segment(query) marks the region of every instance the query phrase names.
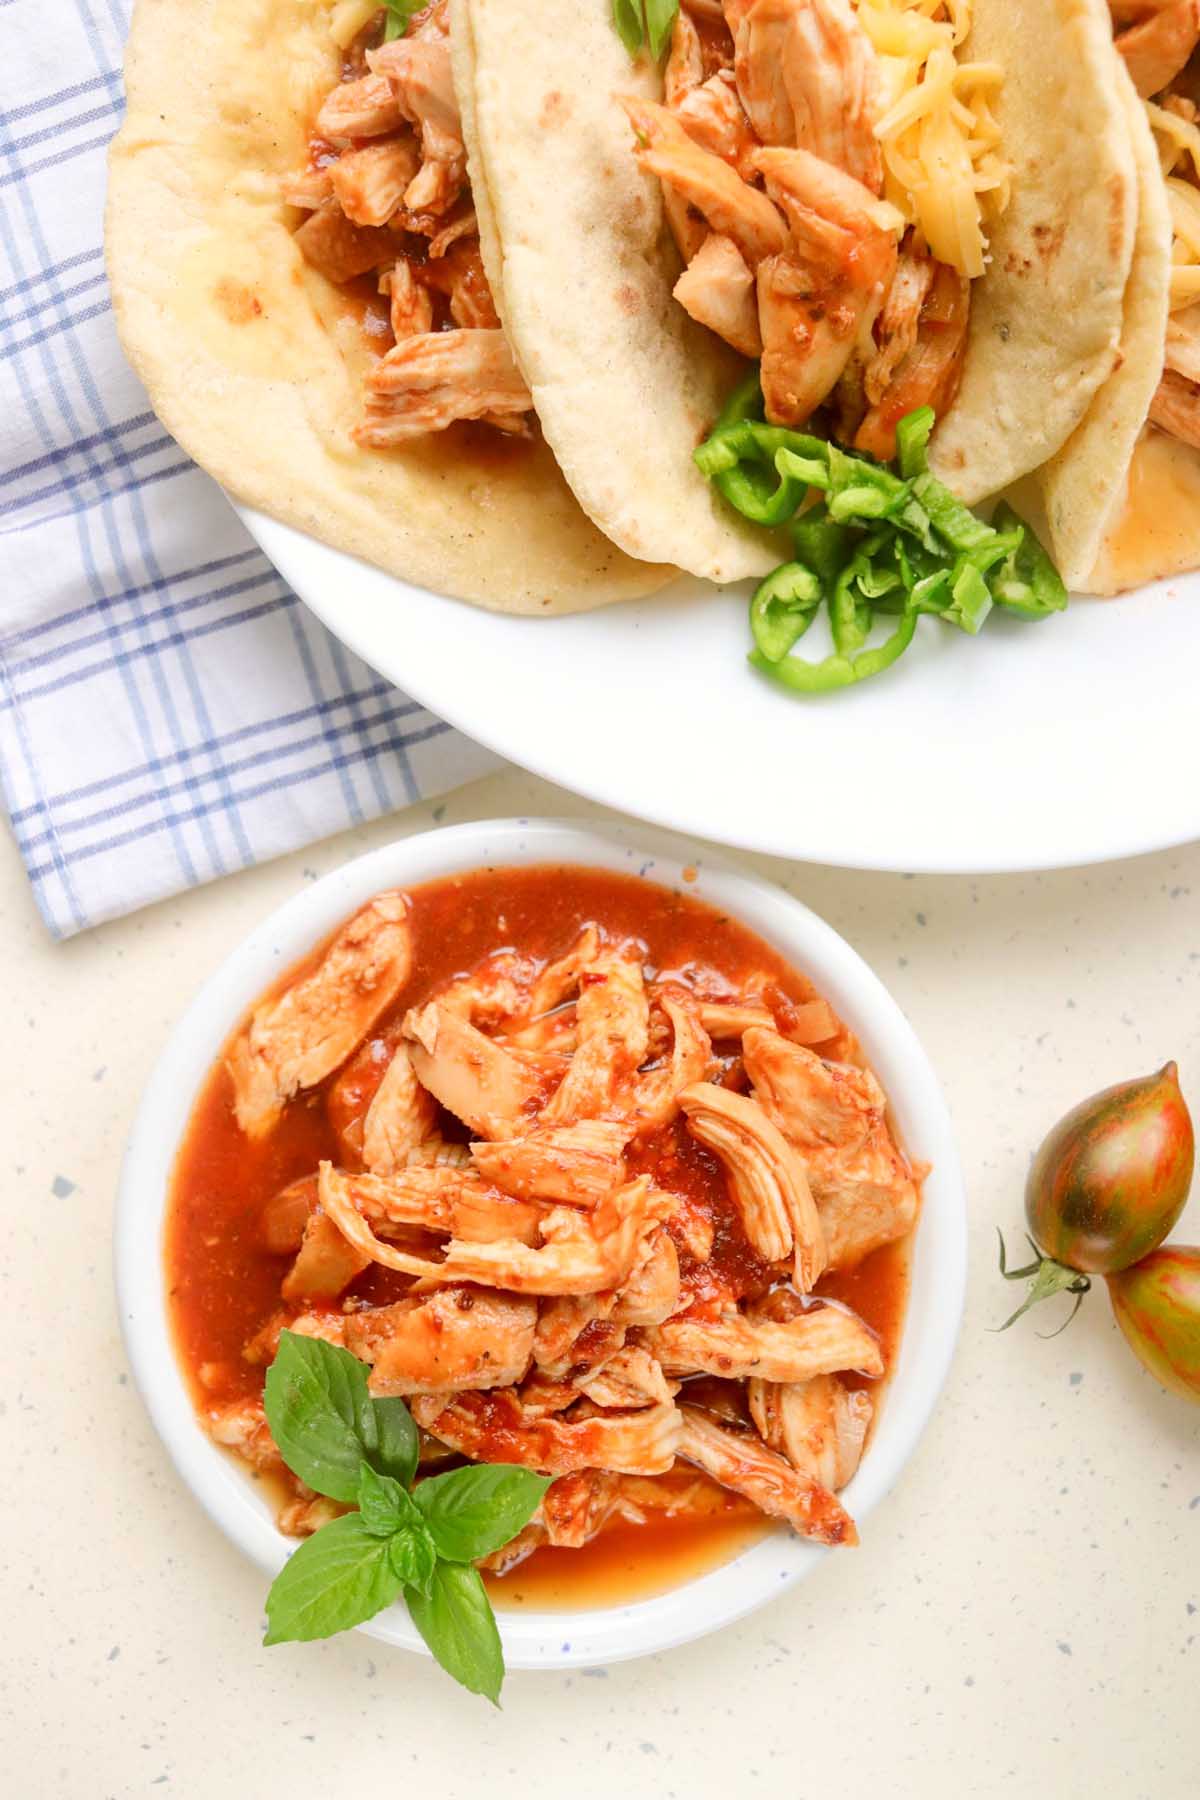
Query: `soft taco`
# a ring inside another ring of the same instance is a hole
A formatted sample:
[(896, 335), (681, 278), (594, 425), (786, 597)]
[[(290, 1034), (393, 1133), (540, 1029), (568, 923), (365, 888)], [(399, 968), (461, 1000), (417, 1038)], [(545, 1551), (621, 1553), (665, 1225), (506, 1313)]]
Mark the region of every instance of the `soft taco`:
[(1200, 11), (1199, 0), (1112, 0), (1115, 43), (1106, 78), (1126, 106), (1127, 130), (1138, 160), (1141, 199), (1137, 241), (1126, 297), (1120, 368), (1096, 395), (1084, 421), (1039, 477), (1050, 541), (1065, 580), (1086, 593), (1109, 594), (1200, 566)]
[(106, 244), (121, 341), (170, 431), (236, 497), (415, 582), (510, 612), (564, 613), (658, 589), (675, 571), (625, 556), (580, 510), (539, 431), (530, 396), (493, 306), (480, 254), (452, 74), (447, 5), (368, 0), (138, 0), (126, 64), (128, 115), (111, 154)]
[[(489, 219), (482, 250), (496, 302), (548, 442), (584, 510), (624, 550), (720, 580), (770, 566), (691, 460), (741, 370), (758, 361), (767, 422), (813, 429), (881, 460), (893, 456), (900, 417), (928, 404), (938, 415), (930, 466), (959, 497), (971, 503), (1012, 483), (1058, 451), (1117, 362), (1136, 221), (1136, 167), (1119, 91), (1107, 75), (1112, 54), (1106, 0), (682, 0), (665, 39), (673, 7), (611, 0), (450, 0), (473, 188)], [(632, 43), (645, 21), (659, 56), (629, 50), (616, 28), (633, 19)]]

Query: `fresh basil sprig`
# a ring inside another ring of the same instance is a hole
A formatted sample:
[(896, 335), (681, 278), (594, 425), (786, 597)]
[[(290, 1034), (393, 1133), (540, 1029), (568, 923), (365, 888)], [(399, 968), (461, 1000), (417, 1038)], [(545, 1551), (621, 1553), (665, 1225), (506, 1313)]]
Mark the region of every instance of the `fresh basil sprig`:
[(636, 55), (647, 40), (654, 60), (660, 59), (669, 41), (679, 9), (679, 0), (613, 0), (613, 21), (618, 34), (631, 55)]
[(403, 1595), (414, 1622), (436, 1660), (462, 1685), (497, 1702), (505, 1670), (500, 1641), (488, 1595), (474, 1562), (507, 1544), (529, 1521), (550, 1482), (518, 1465), (474, 1464), (414, 1484), (419, 1446), (417, 1428), (401, 1398), (373, 1399), (368, 1392), (366, 1366), (342, 1348), (284, 1330), (265, 1383), (264, 1406), (272, 1435), (288, 1467), (313, 1489), (357, 1509), (322, 1526), (298, 1547), (273, 1583), (267, 1598), (267, 1644), (321, 1638), (363, 1623)]

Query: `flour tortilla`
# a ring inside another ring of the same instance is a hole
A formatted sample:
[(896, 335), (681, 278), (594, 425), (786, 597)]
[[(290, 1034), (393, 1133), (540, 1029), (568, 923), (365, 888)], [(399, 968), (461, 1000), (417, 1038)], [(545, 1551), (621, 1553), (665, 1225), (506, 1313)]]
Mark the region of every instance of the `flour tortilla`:
[[(474, 111), (468, 135), (476, 193), (485, 192), (494, 217), (489, 273), (517, 356), (560, 465), (587, 513), (622, 547), (719, 580), (763, 570), (762, 539), (726, 509), (693, 469), (691, 454), (736, 378), (739, 363), (670, 298), (681, 264), (664, 224), (658, 182), (636, 168), (631, 130), (615, 96), (660, 93), (660, 76), (644, 56), (632, 63), (611, 26), (611, 0), (451, 0)], [(1014, 170), (1013, 202), (993, 233), (993, 265), (973, 287), (971, 330), (961, 394), (934, 439), (934, 464), (947, 483), (971, 502), (1013, 481), (1058, 449), (1114, 366), (1137, 207), (1133, 158), (1111, 74), (1111, 28), (1105, 0), (974, 0), (974, 30), (963, 57), (1001, 60), (1008, 74), (997, 110)]]
[(1125, 292), (1119, 367), (1092, 399), (1084, 420), (1039, 475), (1052, 555), (1068, 587), (1095, 593), (1096, 563), (1106, 534), (1123, 505), (1130, 465), (1162, 372), (1168, 316), (1173, 227), (1157, 149), (1144, 109), (1118, 55), (1113, 54), (1113, 71), (1121, 91), (1138, 170), (1139, 213), (1130, 278)]
[(1082, 419), (1089, 401), (1116, 366), (1137, 213), (1136, 170), (1121, 91), (1113, 78), (1112, 26), (1107, 0), (975, 0), (972, 29), (960, 53), (963, 60), (1000, 61), (1007, 74), (995, 112), (1003, 134), (1001, 149), (1013, 165), (1012, 201), (991, 232), (989, 270), (974, 288), (964, 377), (957, 402), (935, 435), (930, 463), (969, 505), (1007, 486), (1054, 454)]
[(656, 590), (675, 572), (625, 557), (580, 511), (545, 444), (467, 455), (455, 430), (390, 451), (359, 449), (348, 435), (361, 412), (361, 378), (369, 353), (343, 294), (303, 262), (288, 229), (298, 218), (279, 198), (279, 177), (305, 165), (310, 124), (338, 74), (340, 53), (328, 35), (329, 8), (312, 0), (138, 0), (126, 63), (128, 115), (112, 149), (106, 237), (109, 267), (121, 340), (163, 421), (184, 448), (237, 498), (415, 583), (511, 613), (567, 613)]
[(611, 0), (450, 0), (457, 77), (473, 191), (488, 211), (492, 228), (480, 234), (486, 268), (515, 355), (531, 390), (545, 435), (585, 512), (632, 556), (668, 561), (718, 582), (766, 573), (781, 561), (780, 545), (730, 512), (691, 459), (745, 366), (720, 340), (693, 322), (670, 294), (682, 266), (664, 221), (659, 183), (641, 172), (633, 154), (633, 135), (617, 95), (660, 96), (661, 75), (646, 55), (632, 61), (613, 28)]

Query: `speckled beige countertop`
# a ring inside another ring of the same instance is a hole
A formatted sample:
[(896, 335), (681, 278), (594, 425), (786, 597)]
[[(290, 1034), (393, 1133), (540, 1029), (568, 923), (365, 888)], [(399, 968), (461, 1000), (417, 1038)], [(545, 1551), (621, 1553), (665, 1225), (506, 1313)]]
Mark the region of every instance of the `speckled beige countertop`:
[[(430, 1664), (351, 1634), (318, 1646), (259, 1646), (264, 1578), (218, 1535), (167, 1464), (127, 1373), (110, 1282), (110, 1220), (122, 1146), (145, 1078), (171, 1025), (200, 981), (271, 907), (340, 860), (432, 822), (427, 805), (56, 947), (44, 935), (10, 841), (0, 849), (0, 906), (7, 1007), (0, 1042), (6, 1169), (0, 1416), (3, 1474), (0, 1790), (7, 1800), (87, 1800), (163, 1794), (207, 1800), (419, 1794), (443, 1800), (778, 1795), (787, 1800), (986, 1800), (1194, 1800), (1200, 1779), (1200, 1411), (1162, 1392), (1127, 1354), (1098, 1292), (1068, 1332), (1047, 1343), (1030, 1329), (992, 1336), (1013, 1295), (996, 1277), (994, 1224), (1018, 1231), (1026, 1157), (1050, 1121), (1084, 1093), (1177, 1056), (1192, 1104), (1200, 1111), (1200, 846), (1087, 872), (980, 880), (859, 875), (744, 858), (814, 906), (868, 958), (907, 1010), (940, 1072), (955, 1117), (971, 1196), (971, 1279), (959, 1355), (935, 1420), (895, 1494), (872, 1515), (860, 1550), (827, 1558), (811, 1580), (725, 1634), (642, 1662), (561, 1675), (510, 1675), (502, 1713), (461, 1694)], [(488, 777), (435, 809), (438, 819), (592, 810), (546, 785), (512, 772)], [(1200, 1241), (1200, 1200), (1176, 1235)]]

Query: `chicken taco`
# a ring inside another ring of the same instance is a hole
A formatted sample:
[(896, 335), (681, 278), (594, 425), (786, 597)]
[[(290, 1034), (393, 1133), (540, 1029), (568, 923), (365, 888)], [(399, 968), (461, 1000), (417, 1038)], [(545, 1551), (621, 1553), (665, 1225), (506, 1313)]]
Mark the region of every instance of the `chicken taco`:
[(1129, 134), (1138, 159), (1141, 198), (1137, 244), (1126, 298), (1120, 367), (1095, 396), (1084, 422), (1040, 476), (1049, 537), (1064, 578), (1086, 593), (1113, 594), (1157, 578), (1200, 567), (1200, 7), (1200, 0), (1112, 0), (1115, 46), (1109, 81), (1124, 96)]
[(121, 341), (169, 430), (236, 497), (414, 582), (509, 612), (562, 613), (656, 590), (674, 571), (626, 557), (579, 509), (540, 432), (528, 387), (509, 349), (485, 276), (456, 100), (446, 0), (418, 8), (408, 0), (199, 0), (139, 0), (127, 57), (128, 114), (112, 152), (106, 244)]
[(473, 189), (492, 217), (482, 252), (499, 310), (546, 437), (583, 508), (623, 550), (717, 579), (752, 572), (743, 524), (713, 493), (691, 456), (746, 362), (759, 362), (766, 422), (813, 429), (877, 460), (893, 457), (900, 418), (929, 405), (937, 415), (930, 466), (967, 503), (995, 493), (1057, 452), (1116, 365), (1136, 218), (1136, 168), (1119, 92), (1110, 77), (1111, 37), (1105, 0), (685, 0), (678, 7), (606, 0), (452, 0)]

